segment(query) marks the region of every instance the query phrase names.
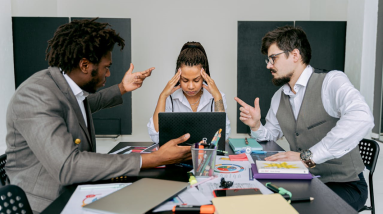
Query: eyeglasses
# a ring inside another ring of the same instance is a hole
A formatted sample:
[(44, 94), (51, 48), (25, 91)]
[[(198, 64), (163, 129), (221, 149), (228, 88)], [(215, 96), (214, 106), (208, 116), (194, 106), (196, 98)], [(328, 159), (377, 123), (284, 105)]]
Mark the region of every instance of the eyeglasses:
[(267, 65), (270, 61), (271, 65), (274, 65), (274, 63), (276, 56), (277, 56), (286, 52), (287, 51), (283, 51), (283, 52), (276, 54), (271, 55), (266, 59), (265, 60), (265, 61)]

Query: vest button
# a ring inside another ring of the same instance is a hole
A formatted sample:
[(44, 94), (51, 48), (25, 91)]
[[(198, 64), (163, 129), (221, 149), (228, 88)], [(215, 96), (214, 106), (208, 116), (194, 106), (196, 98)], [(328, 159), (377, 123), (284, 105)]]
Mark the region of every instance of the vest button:
[(295, 133), (297, 137), (298, 135), (299, 137), (299, 133)]

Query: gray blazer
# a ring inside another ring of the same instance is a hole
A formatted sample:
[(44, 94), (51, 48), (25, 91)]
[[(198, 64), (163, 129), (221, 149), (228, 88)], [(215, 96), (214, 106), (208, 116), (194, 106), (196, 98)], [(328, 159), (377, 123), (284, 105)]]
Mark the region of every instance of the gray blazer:
[[(62, 193), (66, 185), (108, 179), (119, 176), (137, 176), (140, 170), (140, 155), (136, 153), (123, 155), (97, 154), (93, 122), (91, 114), (87, 114), (89, 130), (86, 126), (78, 103), (71, 89), (60, 71), (57, 67), (50, 67), (36, 73), (20, 85), (14, 94), (8, 106), (6, 122), (7, 128), (6, 145), (7, 162), (5, 168), (11, 183), (19, 186), (25, 191), (33, 210), (40, 212)], [(115, 85), (88, 96), (85, 106), (87, 112), (94, 113), (99, 110), (117, 105), (123, 102), (119, 88)], [(75, 143), (76, 139), (81, 140), (79, 144)]]

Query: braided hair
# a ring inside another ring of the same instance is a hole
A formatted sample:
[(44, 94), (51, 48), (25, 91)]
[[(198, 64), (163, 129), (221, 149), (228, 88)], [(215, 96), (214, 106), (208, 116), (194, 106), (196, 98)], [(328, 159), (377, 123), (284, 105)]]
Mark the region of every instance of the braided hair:
[(177, 73), (178, 69), (183, 65), (190, 66), (201, 65), (204, 70), (210, 76), (208, 60), (205, 50), (202, 45), (198, 42), (188, 42), (184, 44), (181, 50), (177, 60), (175, 73)]
[(84, 58), (88, 59), (92, 63), (97, 65), (100, 61), (102, 57), (110, 51), (112, 51), (115, 44), (116, 43), (123, 49), (125, 45), (124, 40), (113, 29), (109, 28), (110, 24), (96, 22), (97, 17), (91, 20), (75, 20), (67, 24), (61, 25), (54, 34), (53, 38), (48, 41), (48, 46), (46, 50), (46, 59), (49, 65), (59, 67), (67, 73), (78, 67), (79, 61)]

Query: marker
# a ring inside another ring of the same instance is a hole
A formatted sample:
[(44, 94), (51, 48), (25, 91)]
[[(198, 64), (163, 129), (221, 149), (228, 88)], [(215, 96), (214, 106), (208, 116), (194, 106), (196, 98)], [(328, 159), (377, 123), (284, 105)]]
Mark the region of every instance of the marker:
[(173, 213), (195, 213), (208, 214), (212, 214), (215, 212), (215, 208), (214, 205), (204, 205), (200, 206), (184, 205), (177, 205), (172, 208)]
[(250, 153), (259, 154), (265, 154), (268, 152), (266, 151), (255, 150)]
[(189, 177), (189, 181), (190, 185), (192, 185), (198, 183), (198, 182), (195, 177), (193, 173), (192, 172), (188, 172)]
[(310, 198), (303, 198), (295, 199), (291, 199), (291, 203), (306, 202), (310, 202), (314, 200), (314, 198), (312, 197), (308, 197)]

